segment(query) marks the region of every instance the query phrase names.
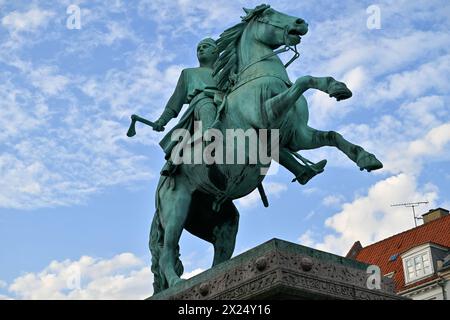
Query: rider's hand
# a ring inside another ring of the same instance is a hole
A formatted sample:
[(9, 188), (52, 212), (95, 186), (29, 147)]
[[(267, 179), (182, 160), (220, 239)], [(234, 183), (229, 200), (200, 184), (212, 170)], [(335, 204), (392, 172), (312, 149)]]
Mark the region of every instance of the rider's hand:
[(164, 126), (165, 124), (162, 119), (159, 119), (154, 122), (153, 130), (160, 132), (165, 130)]

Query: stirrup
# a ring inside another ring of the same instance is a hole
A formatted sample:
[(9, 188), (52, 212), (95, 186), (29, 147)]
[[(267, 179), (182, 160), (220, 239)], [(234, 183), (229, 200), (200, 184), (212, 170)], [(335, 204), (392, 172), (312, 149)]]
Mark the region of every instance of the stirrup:
[(173, 164), (171, 161), (167, 161), (163, 167), (160, 173), (163, 176), (169, 176), (167, 177), (174, 175), (177, 169), (177, 165)]

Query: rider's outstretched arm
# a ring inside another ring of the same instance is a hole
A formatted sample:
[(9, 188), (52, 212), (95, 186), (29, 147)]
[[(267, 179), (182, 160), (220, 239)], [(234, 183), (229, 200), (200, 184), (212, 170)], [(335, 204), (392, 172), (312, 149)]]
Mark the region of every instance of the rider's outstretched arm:
[(157, 121), (158, 124), (164, 126), (173, 118), (177, 117), (183, 106), (186, 102), (187, 96), (187, 88), (185, 78), (185, 71), (182, 72), (178, 80), (177, 85), (167, 104), (166, 105), (164, 110), (162, 114)]

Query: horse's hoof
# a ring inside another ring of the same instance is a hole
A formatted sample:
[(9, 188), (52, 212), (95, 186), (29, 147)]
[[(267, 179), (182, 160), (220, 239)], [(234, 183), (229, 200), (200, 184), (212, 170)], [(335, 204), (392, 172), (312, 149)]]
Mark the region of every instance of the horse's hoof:
[(366, 170), (369, 172), (383, 168), (383, 164), (372, 154), (364, 151), (359, 155), (357, 160), (357, 164), (361, 171)]
[(177, 278), (176, 279), (172, 279), (168, 281), (169, 285), (169, 287), (175, 286), (176, 285), (180, 283), (185, 281), (185, 279)]
[(350, 98), (352, 95), (352, 93), (344, 83), (336, 81), (331, 84), (328, 90), (329, 96), (332, 97), (336, 98), (337, 101), (344, 100)]

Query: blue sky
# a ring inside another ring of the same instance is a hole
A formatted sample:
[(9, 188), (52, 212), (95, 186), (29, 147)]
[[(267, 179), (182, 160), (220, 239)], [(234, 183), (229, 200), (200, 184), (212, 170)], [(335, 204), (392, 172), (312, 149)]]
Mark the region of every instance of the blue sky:
[[(147, 128), (138, 127), (138, 135), (131, 140), (125, 136), (132, 112), (154, 120), (159, 116), (183, 68), (197, 66), (195, 49), (199, 40), (207, 36), (216, 37), (225, 29), (238, 22), (244, 7), (254, 7), (259, 1), (154, 0), (126, 1), (0, 1), (0, 298), (30, 299), (125, 298), (140, 299), (152, 294), (152, 276), (149, 269), (148, 232), (154, 209), (154, 191), (164, 155), (157, 144), (162, 135)], [(337, 102), (323, 93), (311, 91), (306, 94), (310, 107), (310, 124), (317, 129), (338, 131), (348, 139), (375, 153), (385, 166), (376, 173), (362, 172), (336, 149), (326, 148), (303, 153), (314, 160), (328, 159), (327, 169), (304, 187), (290, 182), (292, 176), (282, 169), (265, 180), (270, 206), (267, 210), (254, 193), (237, 202), (241, 215), (236, 254), (275, 237), (344, 255), (356, 239), (365, 245), (415, 226), (409, 209), (389, 207), (393, 203), (428, 200), (430, 204), (419, 208), (421, 213), (438, 206), (449, 208), (450, 76), (450, 3), (443, 1), (344, 1), (266, 1), (278, 10), (305, 19), (310, 27), (299, 48), (302, 56), (287, 69), (292, 81), (303, 75), (330, 76), (346, 82), (355, 95), (349, 101)], [(188, 234), (182, 234), (181, 251), (187, 278), (207, 268), (212, 264), (212, 246)], [(68, 29), (66, 8), (73, 3), (81, 8), (81, 29)], [(380, 9), (381, 29), (368, 29), (366, 8), (374, 4)]]

